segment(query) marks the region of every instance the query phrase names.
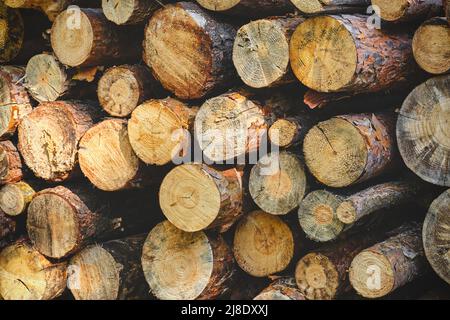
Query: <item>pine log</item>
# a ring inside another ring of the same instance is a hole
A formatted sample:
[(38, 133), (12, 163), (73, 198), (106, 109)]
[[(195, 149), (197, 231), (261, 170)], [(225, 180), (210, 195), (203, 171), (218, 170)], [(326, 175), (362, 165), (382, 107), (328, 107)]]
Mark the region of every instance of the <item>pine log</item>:
[(395, 139), (395, 115), (388, 113), (369, 113), (365, 114), (354, 114), (337, 116), (318, 124), (309, 131), (304, 140), (303, 149), (306, 165), (318, 181), (330, 187), (343, 187), (359, 183), (382, 174), (392, 168), (396, 163), (396, 155), (397, 151)]
[(445, 17), (435, 17), (423, 23), (415, 33), (412, 45), (414, 57), (419, 66), (426, 71), (433, 74), (439, 74), (448, 73), (450, 70), (450, 26)]
[(203, 7), (209, 10), (232, 15), (256, 17), (259, 16), (270, 16), (281, 15), (290, 12), (294, 12), (295, 8), (290, 0), (196, 0)]
[(66, 272), (67, 262), (59, 262), (55, 263), (48, 260), (27, 242), (22, 240), (7, 247), (0, 252), (0, 294), (3, 299), (8, 300), (48, 300), (53, 299), (61, 295), (66, 287)]
[(371, 0), (372, 6), (378, 6), (380, 17), (384, 20), (392, 22), (402, 22), (416, 20), (423, 20), (435, 16), (439, 16), (442, 12), (442, 0), (423, 0), (419, 1), (411, 0), (398, 0), (394, 1), (386, 0)]
[(151, 100), (147, 101), (140, 105), (134, 110), (128, 123), (129, 140), (133, 149), (139, 158), (146, 164), (164, 165), (169, 163), (177, 158), (182, 158), (189, 154), (191, 143), (191, 132), (193, 132), (194, 122), (195, 116), (199, 109), (195, 107), (190, 107), (184, 103), (172, 98), (165, 98), (167, 99)]
[(14, 144), (10, 141), (0, 141), (0, 184), (3, 184), (17, 182), (23, 178), (22, 163), (19, 153)]
[(0, 211), (0, 240), (10, 237), (11, 235), (15, 233), (16, 229), (16, 221), (6, 214), (4, 212)]
[(106, 71), (100, 79), (97, 92), (100, 104), (106, 112), (115, 117), (128, 117), (135, 108), (149, 98), (156, 98), (161, 92), (160, 86), (145, 66), (139, 65), (123, 65), (112, 67)]
[(226, 87), (235, 76), (235, 70), (232, 65), (232, 47), (237, 30), (231, 25), (223, 22), (193, 3), (185, 2), (179, 2), (172, 5), (168, 5), (156, 12), (152, 17), (146, 27), (145, 32), (143, 60), (152, 70), (155, 76), (167, 90), (172, 92), (181, 99), (196, 99), (204, 97)]
[(450, 187), (450, 145), (449, 141), (450, 133), (450, 127), (448, 124), (450, 120), (450, 75), (430, 79), (414, 89), (404, 102), (400, 111), (397, 123), (397, 140), (401, 155), (408, 168), (425, 181), (435, 184)]
[(25, 87), (21, 81), (25, 75), (24, 69), (20, 67), (10, 66), (1, 66), (0, 69), (0, 139), (6, 139), (12, 136), (16, 131), (19, 121), (32, 110), (31, 102)]
[(242, 171), (238, 168), (219, 171), (204, 164), (184, 164), (176, 167), (166, 175), (160, 187), (159, 196), (159, 200), (161, 208), (166, 218), (178, 228), (187, 232), (193, 232), (207, 229), (216, 228), (221, 232), (226, 232), (243, 213), (243, 200)]
[(80, 140), (84, 133), (92, 126), (99, 115), (98, 108), (92, 103), (76, 101), (57, 101), (53, 102), (45, 102), (41, 104), (21, 120), (18, 131), (18, 147), (25, 162), (37, 177), (53, 182), (63, 181), (75, 176), (79, 173), (77, 148)]
[(253, 88), (258, 88), (271, 87), (288, 83), (294, 82), (295, 78), (290, 68), (289, 61), (289, 40), (296, 27), (305, 20), (303, 17), (293, 16), (273, 18), (253, 21), (241, 27), (238, 31), (234, 42), (233, 53), (233, 62), (238, 74), (244, 83)]
[(216, 298), (225, 293), (228, 289), (234, 274), (234, 259), (230, 249), (221, 237), (215, 238), (201, 231), (190, 233), (180, 230), (166, 220), (156, 226), (149, 234), (144, 244), (142, 256), (142, 265), (146, 279), (153, 295), (162, 300), (208, 300)]
[(314, 115), (307, 112), (298, 112), (296, 115), (290, 116), (276, 120), (270, 127), (268, 133), (268, 137), (273, 145), (283, 148), (287, 148), (295, 146), (302, 143), (306, 134), (312, 127), (316, 122)]
[(134, 152), (129, 141), (127, 127), (127, 121), (123, 119), (117, 119), (111, 118), (103, 121), (95, 125), (86, 132), (80, 141), (78, 153), (80, 166), (83, 173), (96, 187), (104, 191), (115, 191), (124, 189), (137, 188), (150, 184), (158, 177), (159, 179), (160, 173), (145, 167)]
[(165, 6), (165, 4), (171, 1), (165, 0), (102, 0), (102, 8), (105, 15), (107, 19), (113, 22), (118, 25), (133, 25), (142, 23), (145, 21), (158, 9)]
[(297, 287), (296, 283), (294, 278), (281, 278), (276, 280), (272, 283), (254, 298), (254, 300), (306, 300), (304, 295), (300, 291)]
[(370, 4), (370, 0), (290, 0), (300, 12), (305, 14), (344, 13), (363, 13)]
[(384, 210), (403, 204), (410, 202), (420, 195), (420, 189), (419, 185), (412, 183), (399, 181), (397, 182), (389, 182), (376, 185), (353, 194), (349, 196), (340, 204), (336, 210), (337, 218), (343, 223), (350, 225), (371, 214), (379, 210)]
[(82, 66), (86, 67), (89, 66), (106, 65), (138, 59), (140, 46), (139, 44), (140, 38), (136, 32), (135, 28), (123, 27), (118, 27), (106, 19), (101, 9), (88, 9), (82, 8), (79, 12), (73, 12), (69, 9), (64, 11), (58, 15), (53, 24), (51, 31), (51, 42), (53, 50), (56, 56), (60, 62), (71, 67)]
[(148, 293), (149, 289), (144, 277), (141, 265), (141, 257), (143, 245), (146, 236), (144, 234), (111, 241), (100, 244), (90, 245), (72, 257), (69, 263), (69, 277), (68, 281), (69, 287), (76, 300), (127, 300), (144, 299), (149, 297)]
[(9, 183), (4, 186), (0, 189), (0, 209), (6, 214), (10, 216), (16, 216), (20, 215), (25, 212), (35, 193), (34, 189), (26, 182), (21, 181), (14, 183)]
[(236, 261), (239, 267), (249, 274), (256, 277), (266, 277), (282, 271), (286, 269), (293, 258), (295, 246), (294, 241), (294, 237), (290, 228), (281, 218), (261, 211), (253, 211), (241, 219), (238, 224), (234, 235), (233, 250)]
[(440, 195), (431, 205), (424, 222), (422, 237), (423, 239), (423, 244), (426, 256), (434, 271), (445, 281), (450, 285), (450, 218), (449, 214), (450, 202), (450, 188)]
[(276, 152), (271, 153), (261, 158), (251, 171), (249, 181), (249, 191), (251, 196), (257, 205), (263, 210), (268, 213), (276, 215), (284, 215), (290, 212), (299, 205), (305, 194), (307, 184), (304, 166), (299, 157), (291, 152), (281, 151), (280, 153)]
[(349, 273), (350, 282), (354, 289), (362, 296), (368, 298), (377, 298), (382, 297), (392, 292), (417, 278), (426, 272), (426, 268), (425, 255), (423, 251), (421, 236), (421, 229), (418, 224), (412, 223), (400, 227), (393, 236), (362, 251), (354, 258), (350, 266)]
[(338, 16), (330, 15), (311, 18), (300, 24), (291, 38), (290, 51), (291, 66), (297, 78), (306, 86), (320, 92), (375, 92), (403, 85), (409, 77), (417, 73), (418, 69), (415, 64), (412, 53), (411, 37), (405, 33), (388, 33), (375, 28), (371, 29), (367, 26), (367, 17), (358, 15), (351, 16), (347, 15)]

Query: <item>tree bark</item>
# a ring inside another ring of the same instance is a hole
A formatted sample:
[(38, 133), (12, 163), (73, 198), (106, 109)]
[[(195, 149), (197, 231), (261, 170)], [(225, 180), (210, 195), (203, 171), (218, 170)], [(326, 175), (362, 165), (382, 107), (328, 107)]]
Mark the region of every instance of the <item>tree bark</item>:
[(27, 165), (37, 177), (53, 182), (63, 181), (75, 176), (79, 173), (77, 148), (80, 140), (87, 130), (93, 126), (95, 120), (100, 116), (96, 106), (90, 102), (70, 101), (43, 102), (22, 120), (19, 126), (18, 141), (18, 147)]
[(249, 191), (252, 198), (259, 207), (266, 212), (276, 215), (284, 215), (292, 211), (299, 205), (305, 194), (307, 187), (306, 175), (303, 163), (298, 156), (290, 152), (284, 151), (279, 152), (274, 152), (261, 158), (251, 171), (249, 181)]
[(367, 26), (367, 17), (358, 15), (344, 15), (340, 16), (330, 15), (311, 18), (299, 25), (291, 38), (290, 49), (291, 66), (297, 78), (306, 86), (320, 92), (376, 92), (402, 85), (415, 75), (418, 71), (413, 58), (411, 47), (411, 36), (406, 33), (388, 33), (375, 28), (371, 29)]
[(7, 184), (0, 189), (0, 209), (6, 214), (10, 216), (17, 216), (22, 214), (25, 212), (35, 193), (34, 189), (26, 182), (21, 181), (19, 182), (11, 183)]
[(442, 74), (450, 72), (450, 59), (448, 58), (450, 55), (450, 26), (445, 17), (435, 17), (424, 22), (415, 33), (412, 45), (414, 57), (419, 66), (426, 71), (433, 74)]
[(422, 237), (423, 239), (423, 244), (426, 256), (434, 271), (445, 281), (450, 284), (450, 262), (448, 258), (450, 254), (450, 218), (448, 212), (450, 205), (450, 190), (446, 190), (431, 204), (424, 222)]
[(161, 208), (166, 218), (178, 228), (187, 232), (193, 232), (207, 229), (216, 228), (221, 232), (227, 231), (242, 214), (243, 199), (242, 172), (239, 168), (220, 171), (214, 169), (204, 164), (185, 164), (174, 168), (164, 179), (160, 187), (159, 196), (159, 200)]
[(448, 0), (443, 0), (443, 5), (445, 13), (445, 16), (447, 17), (447, 21), (450, 25), (450, 1)]
[(112, 240), (101, 244), (90, 245), (72, 257), (69, 263), (69, 287), (76, 300), (132, 300), (149, 298), (149, 289), (144, 277), (141, 264), (141, 257), (143, 245), (146, 235), (143, 234), (116, 240)]
[(366, 9), (370, 4), (370, 0), (290, 0), (302, 14), (321, 14), (356, 13), (364, 13)]
[(142, 23), (148, 19), (154, 12), (160, 8), (165, 6), (171, 0), (147, 1), (149, 0), (102, 0), (102, 8), (105, 15), (107, 19), (113, 22), (118, 25), (133, 25)]
[(397, 139), (401, 155), (406, 165), (411, 170), (424, 180), (433, 184), (450, 187), (450, 151), (448, 142), (450, 114), (448, 111), (450, 107), (450, 92), (448, 89), (450, 85), (450, 75), (430, 79), (414, 89), (404, 102), (400, 111), (397, 123)]
[(106, 65), (130, 61), (134, 60), (138, 60), (140, 44), (139, 46), (140, 37), (137, 29), (128, 27), (118, 27), (106, 19), (101, 9), (88, 9), (84, 8), (79, 12), (70, 9), (63, 11), (54, 21), (51, 32), (51, 42), (53, 50), (56, 56), (61, 63), (72, 67), (81, 66), (85, 67), (89, 66)]
[(294, 255), (294, 237), (291, 230), (287, 224), (280, 218), (261, 211), (253, 211), (241, 219), (237, 226), (234, 237), (233, 250), (236, 261), (240, 268), (249, 274), (256, 277), (264, 277), (272, 275), (282, 271), (286, 269), (290, 263)]
[(239, 29), (234, 42), (233, 53), (233, 62), (238, 74), (244, 83), (251, 87), (256, 88), (272, 87), (280, 85), (294, 82), (295, 78), (290, 68), (289, 61), (289, 44), (290, 38), (296, 27), (305, 20), (303, 17), (293, 16), (287, 16), (278, 18), (270, 18), (250, 22)]
[(15, 233), (16, 229), (16, 222), (10, 217), (4, 213), (5, 212), (0, 211), (0, 240), (10, 237), (11, 235)]
[(353, 185), (377, 176), (393, 168), (396, 163), (397, 149), (395, 139), (395, 115), (388, 113), (368, 113), (366, 114), (354, 114), (337, 116), (318, 124), (309, 131), (304, 140), (303, 149), (306, 165), (317, 180), (330, 187), (343, 187)]
[(233, 43), (236, 33), (234, 26), (223, 22), (195, 4), (187, 2), (179, 2), (172, 5), (168, 5), (156, 12), (152, 17), (146, 27), (145, 32), (143, 60), (151, 69), (156, 77), (166, 89), (182, 99), (197, 99), (202, 98), (227, 87), (235, 77), (235, 70), (232, 65), (232, 51)]
[(294, 278), (281, 278), (276, 280), (272, 283), (254, 298), (254, 300), (306, 300), (304, 295), (300, 291), (297, 287), (296, 283)]
[(442, 0), (423, 0), (419, 1), (413, 0), (401, 0), (396, 2), (385, 0), (371, 0), (372, 6), (378, 6), (381, 18), (387, 21), (394, 22), (396, 23), (417, 20), (423, 20), (435, 16), (439, 16), (442, 12)]
[(21, 240), (3, 249), (0, 253), (0, 294), (3, 299), (8, 300), (48, 300), (53, 299), (61, 295), (66, 287), (66, 272), (67, 262), (51, 262), (30, 245), (27, 241)]
[(191, 143), (191, 134), (193, 131), (195, 115), (199, 112), (197, 107), (190, 107), (182, 102), (172, 98), (165, 98), (167, 99), (151, 100), (147, 101), (140, 105), (134, 110), (128, 123), (129, 138), (131, 145), (139, 158), (147, 164), (164, 165), (190, 155)]
[(421, 238), (421, 227), (415, 223), (404, 225), (394, 232), (393, 236), (362, 251), (352, 261), (349, 272), (350, 283), (359, 295), (368, 298), (377, 298), (382, 297), (392, 292), (417, 278), (425, 273), (427, 269)]
[(22, 162), (19, 153), (14, 145), (11, 141), (0, 141), (0, 184), (5, 184), (10, 183), (17, 182), (21, 180), (23, 176), (22, 166)]
[(19, 121), (32, 110), (31, 102), (25, 87), (23, 85), (21, 80), (25, 75), (24, 69), (20, 67), (10, 66), (0, 66), (0, 106), (1, 104), (0, 113), (0, 139), (4, 140), (12, 136), (16, 131)]
[(290, 12), (294, 12), (295, 8), (290, 0), (196, 0), (200, 5), (209, 10), (232, 15), (256, 17), (271, 16), (281, 15)]
[(215, 238), (201, 231), (192, 233), (185, 232), (177, 228), (166, 220), (156, 226), (149, 234), (144, 244), (142, 256), (142, 265), (146, 279), (154, 296), (162, 300), (191, 300), (195, 299), (202, 300), (215, 299), (228, 291), (234, 272), (234, 261), (232, 252), (221, 237)]

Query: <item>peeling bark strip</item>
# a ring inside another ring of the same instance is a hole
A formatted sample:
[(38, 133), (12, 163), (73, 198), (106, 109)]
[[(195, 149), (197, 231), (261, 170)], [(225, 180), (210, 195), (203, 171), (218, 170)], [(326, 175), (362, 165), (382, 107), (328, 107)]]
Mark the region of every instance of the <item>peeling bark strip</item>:
[(0, 141), (0, 184), (12, 183), (20, 181), (23, 177), (22, 166), (22, 162), (19, 153), (14, 145), (11, 141)]
[(333, 187), (343, 187), (353, 185), (377, 176), (394, 167), (397, 150), (395, 140), (395, 115), (388, 113), (356, 114), (337, 116), (318, 124), (309, 131), (305, 138), (303, 148), (306, 164), (315, 178), (325, 185)]
[(367, 17), (356, 15), (344, 15), (338, 16), (331, 15), (315, 17), (308, 19), (299, 25), (291, 38), (290, 49), (291, 66), (296, 76), (302, 83), (310, 88), (320, 92), (376, 92), (386, 89), (390, 89), (394, 86), (403, 84), (418, 70), (414, 61), (411, 48), (411, 37), (407, 34), (395, 34), (375, 29), (369, 29), (367, 25)]
[(26, 241), (19, 241), (0, 251), (0, 296), (6, 300), (50, 300), (56, 298), (62, 294), (66, 287), (66, 283), (67, 277), (66, 272), (67, 262), (54, 263), (49, 261)]
[(433, 74), (439, 74), (448, 73), (450, 70), (450, 26), (445, 17), (436, 17), (424, 22), (415, 33), (413, 40), (413, 51), (414, 57), (419, 66), (426, 71)]
[(112, 67), (105, 72), (99, 81), (97, 93), (100, 104), (106, 112), (113, 116), (120, 117), (128, 117), (135, 108), (149, 98), (156, 98), (161, 95), (162, 89), (147, 67), (140, 65), (124, 65)]
[(179, 230), (166, 220), (156, 226), (149, 234), (144, 244), (142, 256), (142, 265), (146, 279), (153, 295), (162, 300), (207, 300), (214, 299), (227, 292), (234, 273), (234, 259), (231, 251), (225, 242), (221, 237), (214, 238), (201, 231), (190, 233)]
[(239, 222), (234, 235), (233, 250), (236, 261), (240, 268), (249, 274), (256, 277), (265, 277), (285, 270), (293, 258), (295, 245), (293, 235), (291, 230), (285, 222), (280, 218), (261, 211), (254, 211), (249, 214), (244, 216)]
[(272, 283), (254, 298), (254, 300), (306, 300), (304, 295), (300, 291), (297, 287), (296, 283), (294, 278), (281, 278), (276, 280)]
[(450, 75), (430, 79), (414, 89), (404, 102), (399, 114), (397, 125), (397, 139), (401, 155), (408, 168), (418, 175), (422, 179), (433, 184), (450, 187), (450, 127), (448, 124), (450, 120)]
[(306, 178), (304, 166), (299, 157), (292, 153), (285, 151), (278, 153), (272, 153), (260, 159), (256, 165), (251, 170), (249, 181), (249, 191), (256, 204), (264, 211), (276, 215), (284, 215), (290, 212), (297, 207), (303, 198), (307, 187), (306, 182)]
[(309, 300), (330, 300), (335, 299), (340, 295), (347, 292), (351, 289), (347, 274), (351, 263), (355, 256), (364, 249), (376, 243), (378, 236), (371, 233), (349, 238), (338, 242), (312, 251), (300, 259), (296, 267), (295, 276), (296, 282), (300, 292)]
[(77, 151), (78, 143), (83, 135), (89, 128), (93, 126), (94, 122), (98, 117), (98, 107), (89, 102), (71, 101), (56, 101), (42, 103), (30, 113), (22, 119), (18, 131), (18, 147), (27, 165), (37, 177), (53, 182), (57, 182), (66, 180), (77, 174), (78, 165), (78, 158)]
[(326, 13), (330, 14), (331, 13), (361, 13), (365, 12), (367, 8), (370, 4), (370, 0), (290, 0), (296, 7), (301, 13), (310, 14), (314, 14), (318, 13), (322, 14)]
[(395, 1), (385, 0), (371, 0), (372, 6), (378, 6), (380, 11), (380, 17), (387, 21), (398, 22), (402, 22), (416, 20), (423, 20), (435, 16), (441, 15), (442, 11), (442, 0), (399, 0)]
[(128, 123), (129, 140), (138, 157), (147, 164), (164, 165), (169, 163), (175, 158), (181, 158), (187, 155), (190, 151), (195, 116), (198, 111), (198, 107), (190, 107), (184, 103), (172, 98), (165, 98), (167, 99), (151, 100), (147, 101), (140, 105), (134, 110)]
[(0, 66), (0, 139), (4, 140), (12, 136), (16, 131), (19, 121), (32, 110), (30, 99), (22, 81), (25, 75), (25, 71), (22, 67), (8, 66)]
[(169, 221), (178, 228), (187, 232), (191, 232), (214, 228), (218, 228), (220, 233), (227, 231), (242, 214), (243, 189), (241, 177), (243, 173), (237, 169), (230, 169), (223, 171), (218, 171), (203, 164), (185, 164), (175, 168), (166, 176), (161, 184), (159, 194), (159, 200), (162, 211)]
[(349, 272), (349, 277), (352, 287), (362, 296), (368, 298), (375, 298), (382, 297), (390, 293), (424, 274), (426, 270), (425, 256), (423, 250), (421, 236), (421, 228), (417, 223), (403, 225), (394, 233), (395, 235), (359, 253), (352, 261)]
[(5, 212), (0, 211), (0, 240), (8, 237), (13, 234), (16, 230), (16, 222), (10, 217), (4, 213)]
[(149, 289), (144, 277), (141, 264), (141, 257), (143, 245), (146, 235), (137, 235), (131, 237), (109, 241), (104, 243), (92, 245), (87, 247), (75, 255), (69, 262), (69, 270), (72, 272), (69, 276), (70, 289), (76, 300), (132, 300), (149, 298)]
[(83, 8), (80, 13), (79, 26), (74, 27), (74, 13), (69, 10), (64, 11), (56, 18), (51, 30), (51, 42), (53, 50), (59, 61), (64, 64), (72, 67), (79, 66), (92, 66), (113, 64), (130, 60), (138, 60), (140, 47), (139, 43), (140, 38), (135, 28), (123, 27), (118, 27), (106, 19), (101, 9), (87, 9)]
[(33, 197), (35, 194), (35, 192), (31, 186), (25, 182), (21, 181), (22, 182), (10, 183), (4, 186), (0, 190), (0, 209), (6, 214), (10, 216), (17, 216), (23, 214), (26, 210)]
[(336, 213), (340, 221), (346, 224), (352, 224), (369, 215), (381, 209), (388, 209), (414, 200), (419, 194), (420, 186), (414, 183), (404, 182), (389, 182), (370, 187), (347, 197), (338, 207)]
[(232, 48), (236, 30), (232, 25), (222, 22), (195, 4), (187, 2), (180, 2), (175, 4), (166, 6), (155, 13), (150, 20), (146, 27), (145, 32), (143, 60), (152, 70), (155, 76), (167, 90), (172, 92), (181, 99), (196, 99), (204, 97), (218, 90), (229, 86), (235, 75), (235, 71), (232, 65)]
[(233, 63), (242, 81), (250, 87), (257, 88), (271, 87), (296, 81), (289, 66), (289, 40), (296, 27), (305, 20), (303, 17), (287, 16), (287, 17), (264, 19), (251, 22), (241, 27), (238, 31), (234, 42), (233, 53)]
[(422, 237), (426, 256), (434, 271), (445, 281), (450, 284), (450, 217), (449, 213), (450, 203), (450, 189), (442, 193), (438, 198), (434, 200), (430, 207), (424, 222)]
[(102, 8), (105, 15), (107, 19), (113, 22), (118, 25), (133, 25), (142, 23), (145, 21), (158, 9), (165, 6), (166, 3), (171, 2), (168, 0), (102, 0)]
[(281, 15), (290, 12), (294, 12), (295, 8), (289, 0), (196, 0), (200, 5), (209, 10), (233, 15), (244, 16), (270, 16)]

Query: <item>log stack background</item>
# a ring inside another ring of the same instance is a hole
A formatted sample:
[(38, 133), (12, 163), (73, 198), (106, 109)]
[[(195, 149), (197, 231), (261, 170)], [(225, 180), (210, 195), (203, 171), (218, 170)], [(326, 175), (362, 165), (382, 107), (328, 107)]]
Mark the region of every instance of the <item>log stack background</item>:
[[(410, 1), (366, 0), (332, 1), (304, 0), (199, 0), (195, 2), (136, 0), (70, 1), (61, 0), (1, 0), (0, 4), (0, 299), (272, 299), (295, 300), (334, 299), (448, 299), (450, 293), (450, 21), (448, 1), (437, 0)], [(377, 6), (379, 15), (367, 15), (368, 5)]]

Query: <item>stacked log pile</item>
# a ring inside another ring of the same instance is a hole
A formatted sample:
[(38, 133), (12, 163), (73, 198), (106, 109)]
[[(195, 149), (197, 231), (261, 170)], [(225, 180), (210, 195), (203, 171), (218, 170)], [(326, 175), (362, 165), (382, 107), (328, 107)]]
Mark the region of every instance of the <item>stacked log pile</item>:
[(295, 300), (342, 299), (352, 294), (371, 299), (397, 297), (406, 286), (424, 286), (426, 292), (436, 290), (422, 279), (435, 272), (446, 286), (450, 284), (450, 29), (448, 1), (374, 0), (199, 0), (195, 1), (151, 0), (56, 1), (52, 0), (1, 0), (0, 13), (0, 299), (47, 300), (70, 296), (78, 300), (179, 299), (218, 299)]

